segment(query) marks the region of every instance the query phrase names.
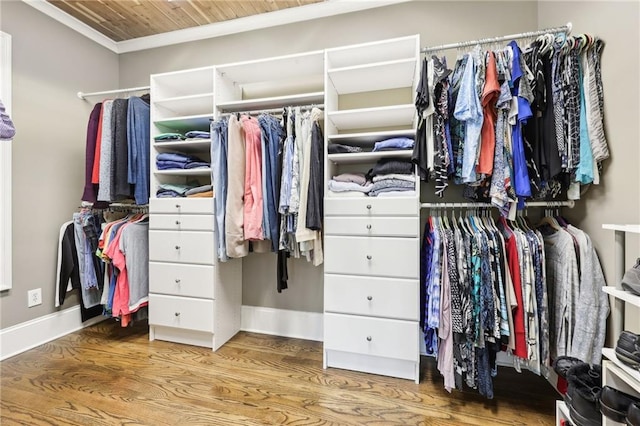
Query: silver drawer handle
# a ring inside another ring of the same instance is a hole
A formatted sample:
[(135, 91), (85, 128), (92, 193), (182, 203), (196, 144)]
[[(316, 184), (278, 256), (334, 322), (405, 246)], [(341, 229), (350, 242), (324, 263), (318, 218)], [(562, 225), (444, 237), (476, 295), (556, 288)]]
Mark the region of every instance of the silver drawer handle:
[(180, 316), (180, 312), (175, 312), (174, 316), (175, 314), (175, 317), (179, 317)]
[(181, 209), (181, 205), (180, 204), (176, 204), (175, 207), (179, 209), (180, 207)]
[(370, 255), (368, 255), (366, 256), (367, 260), (372, 260), (372, 256)]
[(175, 281), (176, 284), (178, 284), (182, 281), (178, 278), (176, 278)]
[(365, 207), (370, 210), (372, 207), (370, 204)]
[(370, 301), (372, 301), (373, 297), (372, 299), (372, 296), (367, 296), (367, 300)]
[(371, 340), (372, 342), (372, 337), (370, 336), (368, 336), (367, 335), (366, 340), (370, 342)]
[(373, 225), (369, 224), (365, 227), (369, 230), (373, 227), (371, 226)]
[(180, 248), (180, 246), (176, 245), (175, 248), (177, 250), (181, 249)]
[(180, 225), (180, 221), (176, 220), (175, 223), (176, 225)]

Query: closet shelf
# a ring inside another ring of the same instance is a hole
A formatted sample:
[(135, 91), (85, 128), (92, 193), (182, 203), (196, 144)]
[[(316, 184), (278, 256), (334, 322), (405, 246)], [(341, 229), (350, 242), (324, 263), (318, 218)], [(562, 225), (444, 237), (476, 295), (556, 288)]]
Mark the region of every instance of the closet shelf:
[(179, 176), (211, 176), (211, 168), (201, 168), (199, 169), (181, 169), (159, 170), (155, 170), (152, 172), (156, 175)]
[(340, 47), (327, 50), (327, 64), (328, 68), (339, 68), (348, 67), (379, 62), (411, 58), (414, 60), (418, 57), (419, 47), (418, 36), (409, 36), (394, 39), (365, 43), (353, 46)]
[(324, 101), (324, 92), (312, 92), (300, 94), (270, 97), (265, 98), (251, 99), (218, 103), (217, 107), (220, 112), (234, 112), (253, 111), (261, 109), (268, 109), (289, 106), (316, 104), (322, 104)]
[(236, 63), (218, 66), (217, 71), (221, 76), (239, 85), (291, 79), (297, 79), (303, 76), (322, 75), (324, 68), (324, 51), (313, 51), (307, 53), (288, 55), (264, 59), (240, 62)]
[(200, 130), (207, 131), (210, 127), (210, 121), (213, 117), (213, 114), (197, 114), (199, 115), (182, 116), (158, 120), (154, 120), (154, 124), (161, 127), (179, 132), (184, 132), (192, 130)]
[(603, 224), (601, 228), (611, 230), (617, 231), (621, 231), (629, 233), (635, 233), (640, 234), (640, 224)]
[(213, 66), (199, 68), (151, 75), (152, 89), (154, 96), (151, 100), (154, 104), (174, 97), (194, 95), (213, 92), (213, 84), (214, 68)]
[(395, 137), (415, 137), (415, 129), (411, 128), (410, 129), (394, 130), (374, 132), (365, 132), (328, 135), (327, 139), (332, 142), (337, 143), (343, 143), (358, 146), (372, 146), (376, 142)]
[(394, 89), (406, 87), (412, 87), (416, 74), (415, 72), (417, 63), (416, 58), (412, 58), (339, 68), (334, 68), (326, 71), (336, 91), (339, 95), (371, 91)]
[(328, 113), (328, 117), (338, 130), (379, 128), (382, 127), (405, 126), (412, 126), (416, 115), (415, 105), (411, 104), (405, 104), (403, 105), (398, 105), (379, 107), (346, 110), (331, 112)]
[(156, 150), (160, 151), (165, 150), (178, 150), (185, 153), (208, 152), (210, 148), (211, 140), (209, 139), (200, 139), (196, 140), (171, 141), (163, 142), (154, 142), (153, 146)]
[(618, 359), (615, 353), (615, 349), (611, 348), (603, 348), (602, 351), (603, 355), (608, 359), (613, 362), (614, 366), (620, 370), (617, 375), (622, 379), (637, 392), (640, 393), (640, 371), (635, 370), (618, 360)]
[(328, 159), (334, 163), (339, 164), (349, 164), (372, 163), (384, 158), (410, 158), (412, 154), (412, 150), (401, 150), (397, 151), (364, 152), (356, 153), (350, 153), (328, 154)]
[(609, 294), (615, 297), (615, 298), (623, 300), (635, 306), (640, 307), (640, 296), (635, 295), (630, 292), (626, 291), (610, 286), (605, 286), (602, 288), (604, 292)]
[[(192, 115), (212, 112), (213, 108), (213, 92), (208, 93), (198, 94), (183, 96), (179, 96), (163, 99), (158, 101), (154, 101), (154, 105), (170, 112), (172, 116), (187, 115)], [(161, 111), (156, 111), (157, 113)]]

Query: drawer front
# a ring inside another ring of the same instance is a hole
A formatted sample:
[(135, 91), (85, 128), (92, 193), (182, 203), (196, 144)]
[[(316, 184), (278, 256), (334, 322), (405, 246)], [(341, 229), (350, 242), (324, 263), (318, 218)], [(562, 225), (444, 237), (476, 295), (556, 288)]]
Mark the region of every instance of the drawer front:
[(419, 360), (419, 329), (418, 322), (387, 319), (370, 318), (357, 316), (326, 313), (324, 317), (324, 350), (335, 350), (384, 357), (415, 361)]
[(156, 213), (194, 214), (213, 214), (214, 209), (213, 198), (151, 198), (149, 201), (149, 211), (151, 214)]
[(149, 232), (149, 257), (150, 261), (205, 264), (209, 265), (214, 264), (215, 260), (214, 255), (214, 232), (176, 231), (165, 231), (153, 230)]
[(191, 231), (214, 231), (214, 215), (196, 215), (152, 214), (149, 218), (149, 228), (153, 230), (155, 229), (160, 230)]
[(324, 273), (329, 273), (353, 275), (363, 275), (419, 279), (419, 239), (415, 238), (351, 237), (333, 236), (325, 236), (325, 259)]
[(402, 197), (383, 198), (371, 197), (357, 198), (325, 197), (324, 201), (325, 205), (324, 210), (326, 216), (330, 216), (334, 215), (341, 216), (419, 216), (419, 202), (416, 196), (406, 198)]
[(326, 312), (342, 313), (410, 320), (419, 321), (419, 281), (393, 278), (362, 277), (341, 275), (332, 275), (326, 274), (324, 278), (324, 308)]
[(149, 324), (154, 325), (209, 332), (213, 332), (214, 304), (213, 300), (198, 299), (173, 296), (150, 294), (149, 299)]
[(417, 238), (419, 235), (419, 217), (403, 217), (399, 218), (385, 217), (371, 217), (367, 218), (355, 217), (343, 217), (335, 216), (325, 218), (324, 231), (325, 235), (343, 235), (366, 236), (386, 236), (413, 237)]
[(149, 262), (149, 291), (153, 293), (159, 293), (168, 295), (172, 295), (213, 299), (214, 297), (214, 266), (206, 265), (193, 265)]

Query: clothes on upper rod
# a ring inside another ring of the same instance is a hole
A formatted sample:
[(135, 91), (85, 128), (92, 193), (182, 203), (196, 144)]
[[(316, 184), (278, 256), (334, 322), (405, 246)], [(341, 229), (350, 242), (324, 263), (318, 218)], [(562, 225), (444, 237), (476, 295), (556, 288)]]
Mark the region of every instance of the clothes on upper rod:
[(93, 203), (107, 203), (134, 198), (137, 204), (148, 204), (150, 186), (149, 143), (149, 96), (133, 97), (126, 99), (106, 100), (95, 105), (89, 117), (87, 128), (86, 145), (85, 184), (82, 200)]
[(492, 218), (474, 216), (454, 218), (436, 215), (427, 218), (421, 252), (421, 327), (424, 332), (427, 354), (436, 357), (446, 390), (462, 389), (465, 384), (489, 398), (493, 396), (492, 378), (496, 373), (496, 355), (500, 350), (512, 353), (515, 368), (526, 367), (537, 374), (547, 376), (553, 361), (559, 356), (573, 356), (590, 363), (600, 363), (609, 308), (607, 296), (600, 290), (605, 283), (597, 255), (586, 233), (569, 224), (560, 225), (558, 220), (547, 216), (536, 229), (524, 217), (510, 223), (502, 216), (496, 224)]
[[(321, 235), (324, 172), (322, 159), (323, 137), (320, 125), (321, 111), (316, 108), (303, 112), (300, 107), (287, 107), (281, 119), (264, 113), (256, 117), (249, 115), (231, 115), (212, 122), (211, 166), (216, 206), (216, 226), (219, 237), (217, 251), (218, 260), (225, 261), (229, 258), (243, 257), (249, 253), (249, 241), (253, 250), (278, 252), (280, 256), (305, 257), (316, 265), (323, 263)], [(286, 288), (286, 280), (280, 280), (279, 290)], [(281, 277), (286, 275), (284, 269), (279, 267)], [(287, 265), (280, 257), (279, 265)]]
[(418, 167), (421, 179), (435, 181), (435, 195), (442, 197), (450, 182), (465, 186), (464, 195), (468, 199), (491, 202), (506, 216), (514, 204), (529, 199), (557, 198), (561, 192), (567, 192), (569, 199), (579, 199), (582, 186), (598, 183), (602, 162), (609, 157), (603, 118), (603, 89), (601, 75), (601, 55), (604, 44), (601, 40), (584, 35), (563, 41), (556, 38), (552, 44), (541, 37), (522, 49), (514, 40), (502, 49), (481, 52), (479, 45), (457, 60), (453, 69), (449, 69), (444, 58), (433, 57), (423, 59), (421, 77), (415, 100), (419, 119), (412, 159)]

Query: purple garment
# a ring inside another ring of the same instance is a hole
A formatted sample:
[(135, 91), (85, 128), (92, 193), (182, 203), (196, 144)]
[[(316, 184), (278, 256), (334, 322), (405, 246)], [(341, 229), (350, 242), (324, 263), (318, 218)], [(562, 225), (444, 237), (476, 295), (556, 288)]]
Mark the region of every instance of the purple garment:
[(102, 105), (102, 103), (96, 103), (90, 114), (87, 127), (86, 146), (85, 177), (85, 185), (83, 194), (81, 200), (94, 203), (97, 201), (97, 187), (91, 183), (96, 145), (96, 141)]

